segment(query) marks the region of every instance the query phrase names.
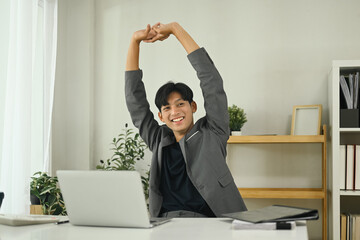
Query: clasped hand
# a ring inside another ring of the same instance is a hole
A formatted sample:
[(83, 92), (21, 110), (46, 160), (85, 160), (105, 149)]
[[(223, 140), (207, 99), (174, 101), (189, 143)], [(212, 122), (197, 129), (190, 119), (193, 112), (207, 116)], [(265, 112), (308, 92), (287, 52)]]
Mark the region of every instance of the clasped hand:
[(158, 40), (162, 41), (166, 39), (172, 34), (172, 30), (171, 23), (167, 24), (163, 24), (159, 22), (157, 23), (151, 27), (150, 28), (150, 24), (147, 25), (146, 29), (139, 30), (137, 31), (133, 34), (133, 38), (136, 42), (140, 43), (142, 41), (149, 43), (152, 43), (158, 41)]

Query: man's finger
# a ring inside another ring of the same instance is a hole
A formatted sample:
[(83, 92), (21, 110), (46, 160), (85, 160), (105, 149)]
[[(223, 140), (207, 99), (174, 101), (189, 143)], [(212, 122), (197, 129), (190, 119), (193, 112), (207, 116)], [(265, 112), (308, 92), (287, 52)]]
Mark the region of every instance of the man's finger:
[(152, 37), (154, 38), (148, 39), (145, 41), (149, 42), (154, 42), (160, 39), (160, 38), (157, 34), (157, 36)]
[(162, 37), (160, 40), (162, 41), (168, 38), (170, 35), (169, 35)]
[(157, 35), (157, 32), (152, 29), (151, 29), (149, 33), (148, 34), (148, 38), (152, 38)]
[(152, 26), (152, 29), (158, 33), (160, 32), (160, 27), (163, 25), (159, 22), (157, 23), (156, 24)]
[(143, 40), (144, 42), (148, 43), (152, 43), (158, 40), (156, 36), (154, 36), (154, 37)]
[(149, 33), (151, 29), (150, 24), (147, 24), (147, 26), (145, 32), (147, 35)]
[(155, 24), (151, 27), (154, 29), (159, 28), (160, 25), (161, 27), (161, 23), (159, 22)]

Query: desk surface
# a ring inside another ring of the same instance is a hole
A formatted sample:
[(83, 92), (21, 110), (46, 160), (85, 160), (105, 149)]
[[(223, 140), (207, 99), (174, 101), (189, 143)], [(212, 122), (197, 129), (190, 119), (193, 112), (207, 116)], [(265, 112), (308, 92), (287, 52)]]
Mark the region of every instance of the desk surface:
[(139, 239), (143, 240), (152, 239), (156, 240), (197, 239), (216, 240), (220, 239), (224, 240), (231, 239), (253, 239), (251, 240), (261, 239), (272, 240), (270, 239), (283, 240), (296, 239), (301, 240), (308, 239), (307, 228), (305, 223), (297, 223), (296, 229), (290, 230), (233, 230), (231, 227), (231, 220), (223, 218), (174, 218), (169, 222), (151, 229), (110, 228), (100, 227), (90, 227), (74, 226), (68, 223), (59, 225), (49, 224), (36, 225), (19, 227), (15, 227), (0, 225), (0, 240), (76, 240), (80, 239), (91, 240), (101, 240), (124, 239), (135, 240)]

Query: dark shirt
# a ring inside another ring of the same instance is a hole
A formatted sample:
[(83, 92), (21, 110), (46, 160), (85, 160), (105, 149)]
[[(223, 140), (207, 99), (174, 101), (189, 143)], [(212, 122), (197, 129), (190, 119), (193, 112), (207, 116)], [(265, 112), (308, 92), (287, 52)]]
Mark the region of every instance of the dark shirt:
[(192, 183), (187, 174), (185, 161), (181, 151), (180, 144), (177, 142), (163, 148), (162, 166), (161, 177), (160, 190), (163, 196), (163, 202), (160, 214), (167, 212), (181, 210), (196, 212), (210, 217), (214, 217), (214, 214), (203, 198), (199, 193)]

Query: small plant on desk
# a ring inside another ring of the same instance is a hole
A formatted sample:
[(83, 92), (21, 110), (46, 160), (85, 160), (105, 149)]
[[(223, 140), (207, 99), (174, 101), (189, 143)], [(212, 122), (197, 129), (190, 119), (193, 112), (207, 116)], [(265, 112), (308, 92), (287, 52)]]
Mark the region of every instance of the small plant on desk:
[(34, 199), (38, 198), (39, 202), (38, 204), (42, 205), (43, 214), (48, 215), (67, 215), (65, 204), (61, 193), (60, 189), (57, 184), (58, 180), (56, 176), (54, 177), (49, 176), (46, 172), (36, 172), (31, 178), (32, 180), (30, 184), (30, 191), (32, 204), (34, 204)]

